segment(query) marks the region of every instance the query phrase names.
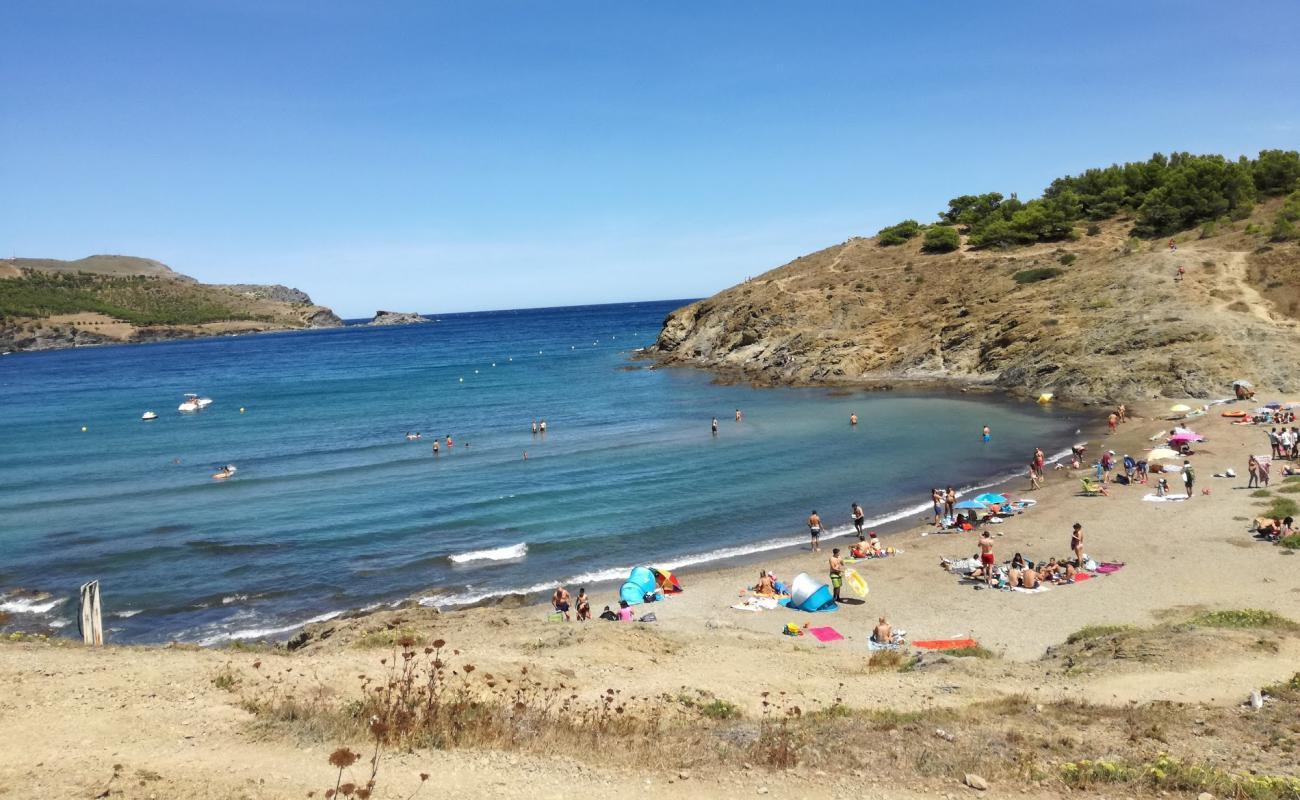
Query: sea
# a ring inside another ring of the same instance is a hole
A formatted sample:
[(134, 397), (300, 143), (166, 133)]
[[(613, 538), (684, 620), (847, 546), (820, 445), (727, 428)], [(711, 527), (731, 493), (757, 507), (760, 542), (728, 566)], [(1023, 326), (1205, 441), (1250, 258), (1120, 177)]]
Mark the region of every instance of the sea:
[[(447, 609), (510, 595), (586, 585), (600, 604), (636, 564), (675, 569), (689, 590), (691, 572), (771, 550), (807, 547), (806, 517), (816, 509), (834, 536), (850, 532), (850, 503), (861, 503), (873, 528), (922, 515), (934, 485), (973, 490), (1024, 470), (1036, 445), (1052, 455), (1067, 450), (1082, 420), (1069, 410), (980, 396), (721, 385), (703, 370), (655, 368), (635, 355), (654, 341), (666, 315), (687, 300), (430, 316), (426, 324), (390, 327), (365, 326), (12, 354), (0, 358), (0, 609), (13, 627), (75, 635), (79, 585), (98, 579), (109, 641), (219, 643), (287, 635), (303, 623), (414, 600)], [(196, 414), (176, 410), (188, 391), (213, 400)], [(227, 463), (237, 468), (226, 481), (212, 478)]]

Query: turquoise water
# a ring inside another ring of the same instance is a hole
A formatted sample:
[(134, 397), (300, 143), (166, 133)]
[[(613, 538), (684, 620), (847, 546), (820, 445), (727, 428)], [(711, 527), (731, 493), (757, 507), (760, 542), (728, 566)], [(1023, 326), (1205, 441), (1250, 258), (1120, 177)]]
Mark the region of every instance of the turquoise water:
[[(77, 586), (99, 578), (114, 641), (219, 641), (265, 635), (340, 611), (420, 597), (430, 604), (453, 606), (512, 591), (541, 591), (560, 578), (576, 584), (621, 578), (636, 563), (689, 566), (806, 541), (805, 517), (815, 507), (832, 529), (847, 529), (849, 504), (858, 500), (876, 525), (926, 503), (931, 485), (971, 486), (1021, 468), (1036, 445), (1051, 453), (1067, 448), (1079, 420), (1053, 409), (960, 398), (714, 385), (707, 374), (689, 370), (649, 370), (629, 353), (652, 342), (665, 315), (681, 302), (447, 315), (425, 326), (339, 329), (11, 355), (0, 360), (0, 595), (18, 624), (73, 627)], [(189, 390), (215, 399), (200, 413), (182, 416), (175, 408)], [(434, 456), (431, 439), (451, 433), (457, 446)], [(17, 587), (53, 593), (51, 600), (33, 601), (16, 595)], [(226, 483), (210, 479), (216, 465), (239, 467)], [(529, 424), (544, 417), (550, 431), (533, 436)], [(988, 446), (978, 436), (984, 423), (994, 430)], [(152, 423), (139, 420), (146, 408), (160, 414)], [(709, 435), (712, 416), (719, 417), (720, 436)]]

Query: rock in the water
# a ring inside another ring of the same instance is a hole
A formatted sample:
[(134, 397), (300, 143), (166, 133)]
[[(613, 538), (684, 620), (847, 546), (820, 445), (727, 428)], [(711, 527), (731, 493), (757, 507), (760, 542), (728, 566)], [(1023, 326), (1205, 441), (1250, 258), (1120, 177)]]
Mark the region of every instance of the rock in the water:
[(988, 782), (979, 775), (972, 773), (967, 773), (964, 777), (964, 784), (976, 790), (983, 791), (988, 790), (989, 786)]
[(379, 310), (368, 324), (374, 326), (397, 325), (416, 324), (429, 322), (426, 318), (416, 313), (410, 312), (399, 312)]

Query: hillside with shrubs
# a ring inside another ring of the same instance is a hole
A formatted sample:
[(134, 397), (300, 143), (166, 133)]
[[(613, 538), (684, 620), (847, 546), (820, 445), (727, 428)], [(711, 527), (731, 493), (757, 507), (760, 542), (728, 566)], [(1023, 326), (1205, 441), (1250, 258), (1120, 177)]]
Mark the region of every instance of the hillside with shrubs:
[(758, 384), (900, 386), (932, 381), (998, 387), (1029, 396), (1047, 392), (1082, 401), (1104, 401), (1159, 393), (1205, 397), (1222, 395), (1232, 379), (1244, 378), (1283, 389), (1298, 387), (1293, 367), (1300, 354), (1300, 152), (1268, 149), (1252, 159), (1181, 153), (1095, 169), (1056, 179), (1035, 199), (992, 192), (954, 197), (930, 224), (909, 219), (806, 256), (670, 314), (651, 354), (663, 364), (702, 366)]

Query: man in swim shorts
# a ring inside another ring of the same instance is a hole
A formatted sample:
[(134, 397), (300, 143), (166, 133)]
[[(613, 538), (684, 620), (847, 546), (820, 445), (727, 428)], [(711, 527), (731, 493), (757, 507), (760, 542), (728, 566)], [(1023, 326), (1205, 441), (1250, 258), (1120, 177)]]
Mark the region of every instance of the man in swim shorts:
[(852, 505), (852, 517), (856, 532), (861, 535), (864, 527), (865, 517), (864, 512), (858, 503), (854, 502)]
[(990, 533), (986, 531), (982, 533), (978, 544), (980, 551), (980, 557), (981, 569), (987, 585), (992, 585), (994, 571), (995, 557), (993, 551), (994, 543)]
[(563, 586), (557, 586), (552, 598), (552, 603), (556, 610), (564, 615), (565, 621), (570, 621), (570, 595)]
[(819, 552), (819, 539), (822, 529), (822, 524), (820, 518), (814, 509), (808, 518), (807, 523), (810, 531), (811, 543), (811, 548), (813, 552)]
[(934, 525), (937, 529), (942, 527), (943, 499), (943, 493), (937, 488), (932, 488), (932, 500), (934, 520)]
[(841, 601), (840, 595), (843, 582), (843, 576), (844, 564), (840, 554), (839, 548), (833, 548), (831, 556), (829, 560), (829, 573), (833, 594), (833, 599), (836, 603)]

